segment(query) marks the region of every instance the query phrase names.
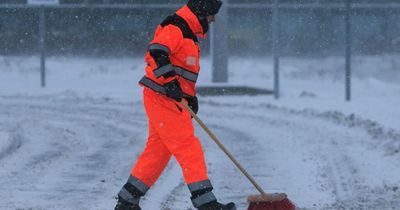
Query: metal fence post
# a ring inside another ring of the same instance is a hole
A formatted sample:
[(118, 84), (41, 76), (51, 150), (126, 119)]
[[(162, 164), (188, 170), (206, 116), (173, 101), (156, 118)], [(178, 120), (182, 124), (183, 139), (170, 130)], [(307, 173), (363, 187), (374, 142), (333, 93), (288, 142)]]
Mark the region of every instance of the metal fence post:
[(279, 0), (274, 0), (273, 10), (272, 15), (272, 50), (273, 56), (274, 76), (274, 95), (275, 99), (279, 99), (280, 95), (279, 72), (279, 25)]
[(45, 58), (46, 54), (45, 52), (46, 48), (45, 44), (46, 36), (46, 29), (45, 10), (44, 5), (41, 5), (39, 11), (39, 45), (41, 65), (40, 69), (41, 71), (41, 86), (43, 89), (46, 85), (46, 81), (45, 62)]
[(229, 56), (228, 49), (227, 29), (228, 19), (228, 0), (225, 0), (223, 5), (216, 17), (216, 22), (213, 23), (211, 34), (211, 43), (210, 50), (211, 48), (212, 68), (212, 82), (228, 82), (228, 54)]
[(346, 47), (345, 52), (345, 87), (346, 101), (350, 101), (351, 99), (351, 53), (352, 55), (351, 48), (352, 43), (351, 24), (351, 0), (347, 0), (346, 3), (345, 27), (345, 34), (346, 32), (345, 38), (345, 42)]

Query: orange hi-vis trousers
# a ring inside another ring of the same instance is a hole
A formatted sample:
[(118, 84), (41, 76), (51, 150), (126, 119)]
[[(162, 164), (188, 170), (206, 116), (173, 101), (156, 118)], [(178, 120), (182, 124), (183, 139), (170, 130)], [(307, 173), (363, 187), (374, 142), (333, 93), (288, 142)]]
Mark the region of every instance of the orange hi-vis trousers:
[(159, 177), (163, 170), (167, 165), (172, 155), (176, 158), (182, 169), (184, 179), (187, 184), (208, 180), (207, 169), (201, 144), (197, 137), (194, 136), (194, 129), (190, 113), (185, 110), (179, 103), (145, 87), (143, 91), (144, 103), (145, 108), (149, 121), (149, 133), (146, 146), (132, 170), (131, 175), (141, 181), (149, 187), (153, 185)]

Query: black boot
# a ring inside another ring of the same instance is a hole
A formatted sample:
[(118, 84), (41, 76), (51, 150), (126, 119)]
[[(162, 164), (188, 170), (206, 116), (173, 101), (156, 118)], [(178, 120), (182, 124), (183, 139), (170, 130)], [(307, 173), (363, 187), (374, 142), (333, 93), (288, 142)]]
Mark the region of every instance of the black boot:
[(236, 210), (236, 208), (235, 204), (231, 202), (227, 204), (222, 204), (216, 201), (214, 201), (203, 205), (198, 208), (200, 210)]
[(131, 205), (125, 204), (122, 202), (118, 202), (114, 210), (142, 210), (138, 204), (135, 204)]
[(222, 204), (218, 202), (215, 196), (212, 192), (213, 188), (210, 181), (209, 180), (205, 180), (203, 181), (196, 182), (188, 185), (190, 191), (192, 195), (191, 199), (194, 207), (198, 209), (199, 210), (236, 210), (236, 207), (234, 203)]
[(118, 202), (115, 208), (115, 210), (141, 210), (139, 203), (141, 196), (142, 196), (147, 192), (148, 188), (143, 182), (136, 178), (137, 177), (130, 176), (127, 182), (118, 194)]

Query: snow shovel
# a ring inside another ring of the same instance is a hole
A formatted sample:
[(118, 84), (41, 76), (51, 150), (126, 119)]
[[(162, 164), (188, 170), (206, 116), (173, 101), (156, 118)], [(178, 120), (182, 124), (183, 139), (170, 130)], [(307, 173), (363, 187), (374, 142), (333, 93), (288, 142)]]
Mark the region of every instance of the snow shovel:
[(211, 131), (183, 100), (180, 103), (191, 115), (204, 130), (219, 147), (229, 158), (235, 165), (246, 177), (253, 185), (259, 191), (260, 195), (252, 195), (248, 196), (247, 200), (249, 204), (248, 210), (295, 210), (296, 208), (294, 204), (288, 199), (286, 193), (279, 193), (267, 194), (254, 179), (241, 165)]

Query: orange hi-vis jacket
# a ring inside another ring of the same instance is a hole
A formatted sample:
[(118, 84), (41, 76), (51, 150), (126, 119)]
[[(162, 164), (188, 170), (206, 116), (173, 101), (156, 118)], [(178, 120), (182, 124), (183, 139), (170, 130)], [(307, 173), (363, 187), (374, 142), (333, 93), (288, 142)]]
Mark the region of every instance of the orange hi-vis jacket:
[[(184, 94), (188, 96), (195, 96), (196, 94), (195, 86), (200, 68), (199, 63), (200, 53), (200, 49), (198, 45), (196, 36), (204, 38), (205, 36), (203, 29), (196, 15), (186, 6), (184, 6), (174, 13), (180, 18), (183, 19), (186, 26), (188, 26), (186, 31), (179, 27), (175, 24), (159, 25), (156, 30), (153, 40), (149, 43), (149, 49), (159, 49), (168, 53), (171, 64), (175, 67), (176, 76), (165, 79), (164, 77), (160, 76), (163, 72), (158, 72), (163, 70), (158, 67), (153, 57), (147, 52), (145, 57), (145, 61), (147, 64), (145, 76), (139, 83), (144, 86), (162, 93), (162, 91), (157, 91), (161, 86), (175, 79), (177, 79), (181, 87)], [(158, 86), (158, 88), (153, 86)]]

